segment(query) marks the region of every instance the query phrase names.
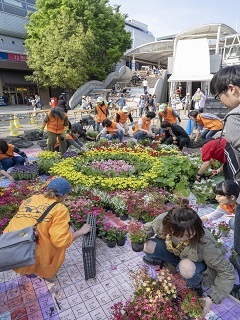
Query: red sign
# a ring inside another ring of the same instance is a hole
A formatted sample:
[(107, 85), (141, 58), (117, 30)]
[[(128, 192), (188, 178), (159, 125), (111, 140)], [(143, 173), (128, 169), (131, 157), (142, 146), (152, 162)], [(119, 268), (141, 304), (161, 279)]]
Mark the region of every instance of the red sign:
[(25, 62), (27, 61), (27, 55), (14, 54), (8, 53), (8, 60), (12, 60), (16, 61)]

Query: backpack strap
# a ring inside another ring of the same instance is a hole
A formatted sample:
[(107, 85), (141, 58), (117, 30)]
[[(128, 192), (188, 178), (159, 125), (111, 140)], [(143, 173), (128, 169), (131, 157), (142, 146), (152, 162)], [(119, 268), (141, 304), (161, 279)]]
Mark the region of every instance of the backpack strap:
[(59, 203), (60, 202), (55, 201), (57, 202), (52, 203), (45, 211), (37, 221), (37, 222), (34, 226), (36, 227), (38, 223), (43, 221), (43, 220), (50, 211), (55, 205)]

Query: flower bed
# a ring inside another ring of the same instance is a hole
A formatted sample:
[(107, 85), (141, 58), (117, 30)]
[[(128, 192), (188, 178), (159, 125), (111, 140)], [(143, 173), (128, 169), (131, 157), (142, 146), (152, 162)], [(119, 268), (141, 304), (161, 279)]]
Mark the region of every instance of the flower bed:
[[(175, 150), (170, 151), (169, 146), (164, 153), (164, 147), (160, 151), (156, 151), (150, 148), (136, 147), (132, 149), (116, 145), (112, 147), (108, 146), (93, 149), (85, 153), (78, 157), (69, 158), (53, 165), (49, 172), (64, 177), (74, 184), (79, 184), (90, 187), (95, 187), (106, 190), (131, 189), (142, 189), (150, 185), (160, 187), (185, 191), (187, 197), (187, 189), (185, 188), (194, 177), (197, 169), (196, 161), (191, 161), (191, 157), (180, 156), (174, 154)], [(121, 166), (122, 160), (130, 169), (119, 173), (115, 170), (108, 171), (102, 168), (97, 170), (95, 164), (111, 162), (117, 167)]]

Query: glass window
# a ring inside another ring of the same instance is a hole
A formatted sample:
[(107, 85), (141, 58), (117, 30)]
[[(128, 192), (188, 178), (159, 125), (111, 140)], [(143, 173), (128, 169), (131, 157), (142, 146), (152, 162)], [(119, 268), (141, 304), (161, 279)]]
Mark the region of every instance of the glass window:
[(21, 16), (26, 17), (27, 15), (27, 11), (23, 9), (17, 8), (7, 4), (3, 4), (3, 9), (4, 9), (3, 11), (19, 16)]
[(21, 8), (22, 7), (22, 3), (18, 1), (14, 0), (4, 0), (3, 2), (11, 5), (16, 7), (20, 7)]

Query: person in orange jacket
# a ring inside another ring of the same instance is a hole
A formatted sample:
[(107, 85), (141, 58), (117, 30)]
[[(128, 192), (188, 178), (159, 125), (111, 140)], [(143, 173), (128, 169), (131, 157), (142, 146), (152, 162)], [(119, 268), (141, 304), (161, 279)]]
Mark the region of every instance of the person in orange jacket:
[[(67, 150), (70, 146), (73, 146), (78, 149), (82, 151), (86, 151), (88, 150), (84, 145), (79, 139), (79, 138), (81, 135), (82, 131), (78, 127), (73, 125), (69, 131), (66, 135)], [(55, 145), (55, 151), (59, 152), (59, 142), (57, 137), (57, 141)]]
[[(122, 142), (123, 136), (123, 128), (119, 123), (112, 121), (109, 119), (105, 119), (102, 124), (104, 128), (103, 129), (98, 135), (96, 138), (96, 141), (100, 139), (101, 136), (108, 139), (108, 140), (119, 139), (121, 143)], [(107, 135), (108, 133), (108, 137)]]
[(47, 124), (48, 142), (47, 147), (49, 151), (55, 152), (54, 151), (55, 145), (57, 141), (57, 137), (59, 142), (59, 147), (61, 154), (65, 153), (66, 151), (66, 141), (65, 139), (66, 133), (68, 129), (69, 123), (68, 119), (67, 114), (63, 112), (61, 108), (57, 107), (51, 109), (47, 114), (42, 125), (42, 129), (40, 130), (40, 134), (42, 134), (45, 127)]
[(10, 221), (8, 225), (3, 232), (4, 233), (22, 229), (29, 226), (35, 225), (38, 219), (46, 210), (51, 204), (57, 201), (59, 201), (51, 210), (41, 223), (38, 224), (37, 229), (39, 240), (36, 246), (35, 257), (36, 261), (34, 265), (17, 268), (13, 270), (23, 275), (29, 275), (33, 274), (45, 278), (51, 278), (56, 275), (58, 271), (64, 262), (66, 249), (77, 239), (90, 231), (90, 225), (86, 224), (82, 226), (83, 227), (72, 233), (69, 227), (70, 221), (70, 216), (67, 207), (62, 203), (71, 190), (69, 182), (65, 179), (59, 177), (54, 179), (48, 184), (46, 193), (42, 194), (34, 195), (22, 202), (17, 213)]
[(151, 129), (151, 121), (154, 117), (155, 119), (156, 113), (154, 112), (150, 112), (149, 110), (146, 115), (139, 119), (134, 130), (133, 134), (134, 138), (138, 141), (145, 138), (154, 138), (155, 136)]
[(125, 136), (130, 136), (128, 132), (129, 132), (129, 128), (127, 122), (128, 117), (131, 123), (133, 123), (133, 119), (131, 113), (126, 105), (122, 108), (122, 110), (117, 111), (116, 114), (114, 118), (114, 122), (120, 123), (124, 129), (124, 132)]
[(200, 113), (199, 111), (193, 110), (195, 111), (190, 111), (188, 117), (192, 120), (197, 122), (198, 128), (197, 134), (195, 140), (196, 142), (201, 133), (201, 136), (203, 142), (204, 142), (215, 135), (217, 132), (223, 129), (223, 124), (220, 118), (213, 114), (207, 113)]
[[(16, 165), (23, 165), (24, 163), (28, 164), (28, 159), (26, 154), (15, 146), (11, 144), (8, 144), (4, 139), (0, 139), (0, 168), (4, 169), (1, 171), (6, 171), (12, 167)], [(1, 172), (2, 174), (11, 180), (9, 176)], [(18, 155), (20, 156), (15, 156), (14, 153), (20, 154)]]
[(100, 125), (107, 117), (109, 115), (108, 106), (109, 105), (105, 104), (104, 99), (103, 97), (98, 97), (97, 99), (97, 103), (94, 109), (95, 119), (96, 124), (95, 125), (95, 131), (100, 131)]
[(159, 115), (160, 125), (163, 120), (166, 121), (166, 120), (170, 122), (172, 124), (177, 124), (177, 118), (180, 123), (181, 121), (180, 116), (178, 114), (173, 108), (169, 107), (168, 106), (168, 105), (164, 103), (159, 106)]

